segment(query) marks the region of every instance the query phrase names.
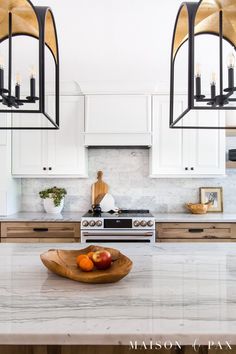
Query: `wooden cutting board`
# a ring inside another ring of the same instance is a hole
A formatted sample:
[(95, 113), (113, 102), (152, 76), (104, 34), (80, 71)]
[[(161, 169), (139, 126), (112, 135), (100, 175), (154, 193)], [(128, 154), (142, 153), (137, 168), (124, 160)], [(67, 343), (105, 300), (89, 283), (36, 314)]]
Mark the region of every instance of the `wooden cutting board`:
[(108, 193), (109, 187), (102, 179), (103, 177), (103, 173), (102, 171), (98, 171), (97, 176), (97, 182), (93, 183), (92, 186), (92, 205), (95, 204), (99, 204), (103, 196), (107, 193)]

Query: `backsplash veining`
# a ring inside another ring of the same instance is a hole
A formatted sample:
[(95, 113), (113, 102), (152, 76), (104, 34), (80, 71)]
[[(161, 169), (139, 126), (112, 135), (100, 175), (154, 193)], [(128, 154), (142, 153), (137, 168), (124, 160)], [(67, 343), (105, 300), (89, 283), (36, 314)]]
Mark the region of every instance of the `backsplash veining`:
[(68, 194), (66, 198), (64, 211), (85, 211), (89, 209), (91, 204), (91, 185), (96, 179), (96, 173), (99, 169), (104, 171), (104, 180), (110, 185), (110, 192), (115, 198), (118, 207), (129, 208), (149, 208), (151, 211), (163, 213), (168, 212), (180, 212), (185, 211), (184, 202), (194, 202), (198, 201), (199, 195), (199, 187), (204, 186), (222, 186), (224, 190), (224, 212), (236, 212), (236, 170), (228, 170), (226, 177), (210, 179), (151, 179), (148, 177), (149, 171), (149, 153), (148, 149), (125, 149), (89, 149), (89, 179), (22, 179), (22, 211), (43, 211), (42, 202), (38, 195), (39, 191), (45, 188), (56, 185), (67, 189)]

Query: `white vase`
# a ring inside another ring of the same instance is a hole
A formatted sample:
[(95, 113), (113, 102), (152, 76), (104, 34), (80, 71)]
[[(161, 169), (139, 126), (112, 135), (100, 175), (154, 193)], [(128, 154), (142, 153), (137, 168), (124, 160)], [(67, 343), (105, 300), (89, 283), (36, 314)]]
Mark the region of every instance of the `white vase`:
[(52, 198), (45, 198), (47, 199), (43, 199), (43, 203), (46, 213), (53, 214), (60, 214), (64, 206), (64, 198), (62, 199), (60, 204), (59, 206), (55, 206)]

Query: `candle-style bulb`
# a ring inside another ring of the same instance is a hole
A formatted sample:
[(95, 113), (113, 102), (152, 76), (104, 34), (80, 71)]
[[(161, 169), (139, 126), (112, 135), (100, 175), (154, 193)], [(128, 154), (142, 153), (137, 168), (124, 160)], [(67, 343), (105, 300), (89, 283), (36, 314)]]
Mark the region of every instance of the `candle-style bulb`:
[(201, 67), (199, 63), (197, 63), (195, 69), (195, 77), (201, 77)]
[(211, 76), (211, 80), (210, 81), (211, 85), (215, 85), (216, 83), (216, 73), (214, 72), (212, 72)]
[(235, 57), (234, 53), (230, 53), (228, 56), (227, 61), (227, 65), (229, 69), (232, 68), (236, 67), (235, 66)]
[(35, 66), (31, 66), (30, 69), (30, 78), (35, 78), (36, 76), (36, 70)]
[(19, 73), (17, 73), (15, 77), (15, 79), (16, 85), (20, 85), (21, 83), (21, 77)]
[(4, 60), (3, 56), (0, 55), (0, 68), (3, 69), (4, 65)]
[(0, 93), (2, 93), (2, 91), (4, 88), (4, 59), (0, 54)]
[(36, 78), (35, 80), (36, 72), (35, 67), (31, 67), (30, 78), (30, 97), (33, 99), (36, 95)]

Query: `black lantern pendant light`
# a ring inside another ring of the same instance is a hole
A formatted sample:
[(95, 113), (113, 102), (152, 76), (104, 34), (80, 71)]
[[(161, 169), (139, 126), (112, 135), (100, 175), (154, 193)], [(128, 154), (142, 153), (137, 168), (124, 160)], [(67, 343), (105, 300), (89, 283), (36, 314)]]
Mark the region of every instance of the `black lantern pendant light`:
[[(236, 129), (236, 86), (234, 82), (235, 49), (236, 45), (236, 0), (202, 0), (195, 3), (186, 2), (181, 4), (177, 17), (174, 30), (171, 55), (170, 109), (170, 127), (184, 129)], [(210, 48), (206, 49), (203, 53), (210, 66), (213, 58), (217, 64), (217, 69), (212, 72), (208, 88), (202, 84), (206, 78), (201, 72), (201, 65), (196, 59), (198, 55), (196, 41), (203, 41), (203, 37), (212, 38), (207, 35), (212, 35), (217, 36), (217, 51), (213, 53)], [(176, 85), (177, 67), (176, 62), (184, 45), (187, 58), (185, 70), (187, 73), (187, 92), (182, 109), (178, 111), (176, 100), (177, 92)], [(228, 127), (219, 118), (220, 111), (234, 111), (235, 119), (235, 125)], [(218, 123), (213, 122), (209, 124), (209, 119), (205, 125), (203, 119), (200, 120), (200, 124), (196, 124), (196, 116), (199, 117), (202, 115), (215, 117)], [(227, 54), (224, 45), (226, 45), (230, 48)], [(195, 115), (195, 121), (191, 119)]]
[[(0, 0), (0, 50), (1, 54), (0, 59), (0, 129), (59, 129), (59, 59), (57, 33), (53, 14), (50, 8), (41, 6), (35, 6), (28, 0)], [(35, 62), (30, 75), (26, 81), (24, 94), (21, 85), (20, 74), (16, 74), (15, 82), (13, 84), (13, 78), (16, 62), (24, 62), (30, 54), (30, 46), (23, 47), (20, 54), (14, 57), (14, 49), (13, 42), (22, 38), (22, 36), (33, 37), (37, 42), (37, 70)], [(46, 66), (46, 54), (51, 57), (51, 61), (53, 66), (50, 70), (50, 75), (53, 70), (53, 106), (50, 110), (50, 115), (47, 111), (46, 92), (45, 88), (48, 72)], [(1, 47), (7, 39), (6, 46), (6, 58), (2, 56)], [(33, 124), (40, 120), (43, 122)], [(3, 65), (5, 61), (8, 65)]]

